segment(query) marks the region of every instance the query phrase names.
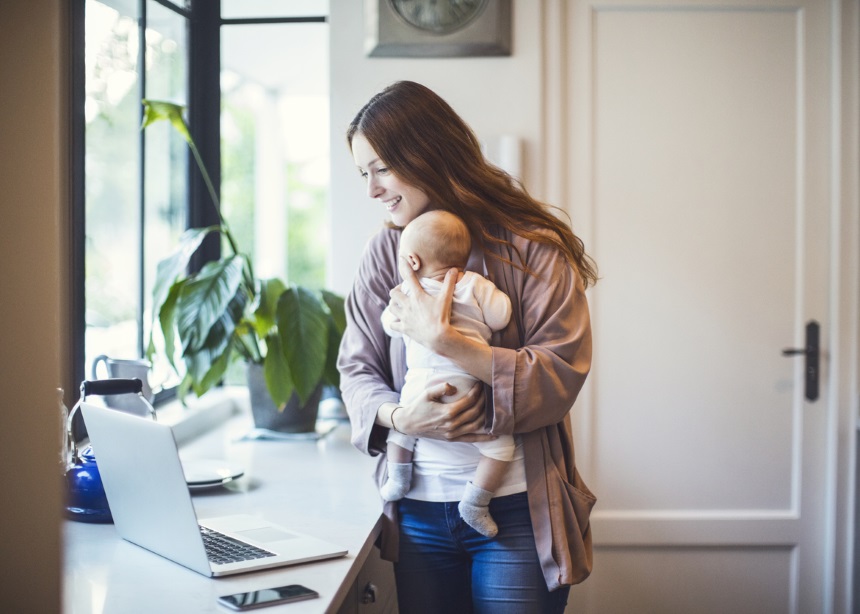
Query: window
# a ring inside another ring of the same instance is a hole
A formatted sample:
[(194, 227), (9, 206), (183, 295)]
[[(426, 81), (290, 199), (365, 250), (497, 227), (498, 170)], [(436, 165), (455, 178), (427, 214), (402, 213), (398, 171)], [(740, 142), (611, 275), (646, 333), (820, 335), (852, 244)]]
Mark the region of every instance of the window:
[[(186, 0), (184, 4), (163, 0), (81, 0), (83, 25), (81, 73), (85, 82), (79, 89), (83, 142), (76, 179), (84, 187), (78, 208), (77, 240), (85, 271), (77, 307), (82, 334), (76, 334), (75, 371), (80, 380), (89, 377), (94, 358), (103, 353), (117, 358), (143, 357), (151, 332), (151, 294), (157, 262), (171, 253), (185, 227), (204, 225), (213, 203), (204, 192), (195, 198), (193, 162), (185, 142), (163, 121), (140, 131), (143, 97), (188, 105), (191, 100), (220, 101), (221, 114), (186, 114), (194, 135), (221, 134), (211, 146), (194, 136), (217, 186), (220, 180), (221, 205), (243, 251), (253, 254), (258, 275), (319, 287), (325, 283), (328, 246), (328, 51), (327, 0), (221, 0), (222, 16), (215, 15), (215, 29), (191, 30), (217, 2)], [(153, 388), (168, 390), (180, 381), (165, 361), (156, 359), (151, 377)], [(219, 49), (221, 72), (213, 78), (198, 78), (219, 62), (207, 59), (206, 49)]]
[[(253, 254), (256, 272), (259, 277), (276, 277), (312, 287), (324, 285), (328, 237), (328, 221), (319, 213), (326, 210), (329, 166), (328, 101), (328, 25), (323, 23), (308, 23), (299, 28), (294, 24), (242, 24), (222, 27), (222, 65), (221, 78), (222, 100), (221, 131), (222, 159), (222, 200), (224, 213), (243, 248)], [(302, 58), (293, 63), (284, 58)]]

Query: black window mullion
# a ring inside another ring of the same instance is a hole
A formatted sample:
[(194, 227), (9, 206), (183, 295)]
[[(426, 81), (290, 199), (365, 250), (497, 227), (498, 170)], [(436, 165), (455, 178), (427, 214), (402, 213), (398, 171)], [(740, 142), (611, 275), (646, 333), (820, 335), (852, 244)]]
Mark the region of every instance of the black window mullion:
[(167, 0), (153, 0), (158, 4), (166, 8), (187, 18), (190, 18), (191, 15), (190, 11)]
[(225, 18), (221, 20), (222, 25), (250, 25), (300, 23), (328, 23), (328, 16), (306, 16), (304, 17), (272, 17), (268, 18), (264, 17), (248, 18)]
[[(216, 194), (220, 193), (221, 174), (220, 153), (220, 1), (206, 0), (192, 0), (189, 39), (189, 87), (188, 114), (189, 128), (214, 187)], [(219, 224), (219, 217), (202, 176), (194, 162), (189, 164), (189, 196), (188, 227), (201, 227)], [(219, 259), (221, 250), (220, 235), (211, 233), (203, 243), (191, 263), (192, 270), (199, 270), (205, 262)]]
[(86, 367), (85, 362), (86, 303), (85, 284), (85, 225), (86, 203), (85, 180), (85, 74), (85, 0), (76, 0), (70, 3), (71, 50), (70, 77), (71, 81), (70, 126), (71, 197), (68, 280), (68, 296), (69, 348), (69, 371), (63, 384), (66, 402), (69, 407), (77, 400), (79, 387), (85, 376)]
[[(138, 240), (139, 244), (138, 257), (138, 306), (137, 310), (138, 334), (138, 352), (141, 357), (145, 355), (144, 328), (145, 282), (145, 229), (146, 225), (145, 174), (146, 142), (145, 133), (142, 129), (139, 134), (139, 158), (138, 195), (139, 217)], [(147, 97), (146, 78), (146, 38), (147, 16), (147, 0), (139, 0), (139, 35), (138, 56), (139, 76), (138, 80), (139, 96), (141, 100)], [(141, 103), (139, 114), (139, 124), (142, 125), (144, 113), (143, 105)]]

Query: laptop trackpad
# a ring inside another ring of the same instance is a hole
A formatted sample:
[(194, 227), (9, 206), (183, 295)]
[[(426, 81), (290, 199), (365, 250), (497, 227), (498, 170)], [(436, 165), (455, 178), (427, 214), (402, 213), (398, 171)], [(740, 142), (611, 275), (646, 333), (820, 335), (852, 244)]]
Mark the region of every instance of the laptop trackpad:
[(259, 528), (241, 531), (234, 531), (233, 533), (247, 539), (263, 543), (293, 539), (297, 537), (295, 534), (290, 533), (271, 527)]

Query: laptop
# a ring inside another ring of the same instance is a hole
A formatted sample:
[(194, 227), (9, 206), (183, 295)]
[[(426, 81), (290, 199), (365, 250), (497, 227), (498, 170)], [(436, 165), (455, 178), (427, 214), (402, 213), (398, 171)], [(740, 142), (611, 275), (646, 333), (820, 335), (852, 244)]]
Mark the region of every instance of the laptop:
[(197, 519), (172, 430), (168, 425), (82, 401), (81, 408), (116, 528), (120, 536), (128, 541), (206, 576), (216, 577), (343, 556), (348, 552), (328, 542), (281, 527), (251, 515), (237, 515)]

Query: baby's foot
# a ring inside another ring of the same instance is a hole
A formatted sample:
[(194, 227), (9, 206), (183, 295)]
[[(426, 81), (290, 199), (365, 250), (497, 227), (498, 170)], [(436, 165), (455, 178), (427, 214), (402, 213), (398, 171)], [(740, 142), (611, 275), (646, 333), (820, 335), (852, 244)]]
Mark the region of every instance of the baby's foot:
[(498, 527), (491, 515), (487, 506), (476, 506), (461, 500), (458, 506), (459, 512), (461, 516), (467, 524), (483, 535), (489, 537), (495, 537), (498, 532)]
[(492, 498), (493, 493), (482, 488), (470, 481), (467, 485), (462, 499), (458, 506), (460, 514), (464, 521), (481, 534), (488, 537), (495, 537), (498, 532), (498, 527), (490, 514), (488, 507), (489, 503)]
[(386, 481), (380, 489), (380, 493), (383, 499), (387, 501), (396, 501), (401, 499), (407, 494), (411, 487), (412, 463), (394, 463), (388, 462), (388, 476)]
[(389, 478), (380, 489), (380, 494), (385, 501), (396, 501), (402, 499), (410, 489), (410, 484), (407, 482), (399, 482)]

